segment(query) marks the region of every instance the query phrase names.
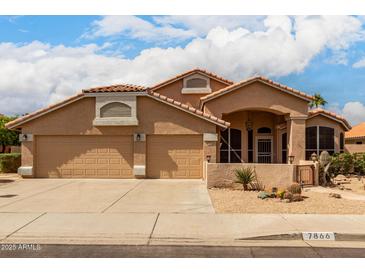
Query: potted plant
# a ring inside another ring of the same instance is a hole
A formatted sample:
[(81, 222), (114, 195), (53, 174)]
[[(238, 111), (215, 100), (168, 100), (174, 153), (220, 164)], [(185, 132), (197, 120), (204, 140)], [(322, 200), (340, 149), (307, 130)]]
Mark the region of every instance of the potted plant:
[(236, 182), (242, 184), (245, 191), (248, 190), (248, 185), (257, 179), (256, 178), (255, 173), (253, 169), (249, 167), (242, 167), (244, 168), (236, 169), (235, 170)]

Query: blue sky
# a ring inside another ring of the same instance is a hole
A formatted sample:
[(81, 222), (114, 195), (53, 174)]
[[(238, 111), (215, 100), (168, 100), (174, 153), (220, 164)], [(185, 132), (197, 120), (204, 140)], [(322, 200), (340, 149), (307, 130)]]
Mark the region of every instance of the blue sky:
[(76, 93), (80, 89), (102, 84), (127, 83), (151, 85), (174, 75), (195, 67), (201, 67), (236, 81), (258, 74), (264, 75), (282, 83), (311, 94), (319, 92), (329, 101), (327, 108), (345, 116), (354, 124), (365, 120), (365, 45), (364, 18), (360, 16), (268, 16), (90, 16), (0, 16), (0, 93), (2, 97), (0, 104), (0, 113), (11, 114), (20, 114), (32, 111)]

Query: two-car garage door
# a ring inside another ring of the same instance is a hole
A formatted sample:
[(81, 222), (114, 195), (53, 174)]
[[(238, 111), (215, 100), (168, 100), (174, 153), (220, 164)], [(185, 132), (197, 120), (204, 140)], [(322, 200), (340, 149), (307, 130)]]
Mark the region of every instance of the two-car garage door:
[[(37, 136), (36, 151), (36, 177), (45, 177), (84, 178), (133, 178), (133, 136)], [(203, 150), (201, 135), (147, 135), (146, 152), (147, 177), (152, 178), (202, 178)]]
[(76, 178), (131, 178), (133, 175), (133, 143), (132, 136), (38, 136), (36, 148), (37, 152), (36, 173), (36, 177), (53, 177)]

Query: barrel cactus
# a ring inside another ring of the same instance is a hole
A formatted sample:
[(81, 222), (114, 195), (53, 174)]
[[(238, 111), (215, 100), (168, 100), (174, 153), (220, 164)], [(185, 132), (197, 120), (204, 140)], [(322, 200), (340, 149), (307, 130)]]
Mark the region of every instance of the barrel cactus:
[(302, 190), (300, 184), (296, 183), (291, 184), (287, 189), (289, 193), (290, 191), (293, 194), (301, 194)]

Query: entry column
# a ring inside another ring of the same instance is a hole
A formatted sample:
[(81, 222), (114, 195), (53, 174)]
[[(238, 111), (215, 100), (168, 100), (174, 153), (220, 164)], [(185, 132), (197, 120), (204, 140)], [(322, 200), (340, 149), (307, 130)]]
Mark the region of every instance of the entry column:
[(291, 117), (287, 118), (287, 131), (288, 145), (287, 150), (288, 152), (287, 157), (294, 156), (294, 159), (293, 164), (298, 164), (300, 160), (305, 160), (305, 133), (306, 121), (307, 117), (305, 116), (299, 116), (295, 117)]
[(133, 154), (134, 158), (133, 163), (133, 173), (135, 177), (139, 177), (144, 178), (146, 175), (146, 135), (143, 133), (135, 133), (134, 136), (134, 150)]

